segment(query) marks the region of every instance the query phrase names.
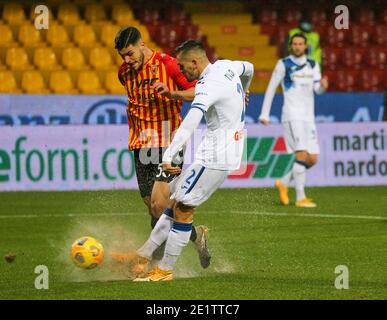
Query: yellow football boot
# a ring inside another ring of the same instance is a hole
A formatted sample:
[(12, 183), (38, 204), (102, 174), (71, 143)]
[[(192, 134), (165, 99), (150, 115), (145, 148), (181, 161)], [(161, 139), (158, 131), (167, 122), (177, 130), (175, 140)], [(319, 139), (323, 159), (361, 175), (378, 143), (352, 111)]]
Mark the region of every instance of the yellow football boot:
[(289, 203), (288, 191), (288, 187), (283, 184), (280, 180), (276, 180), (275, 183), (275, 187), (278, 189), (280, 202), (283, 205), (288, 205)]
[(308, 198), (305, 198), (298, 201), (296, 201), (296, 207), (311, 208), (315, 208), (317, 207), (316, 203), (314, 203), (312, 199)]
[(156, 267), (150, 271), (145, 277), (138, 277), (133, 280), (135, 282), (150, 282), (165, 281), (169, 281), (173, 280), (173, 271), (171, 270), (163, 270), (158, 267)]

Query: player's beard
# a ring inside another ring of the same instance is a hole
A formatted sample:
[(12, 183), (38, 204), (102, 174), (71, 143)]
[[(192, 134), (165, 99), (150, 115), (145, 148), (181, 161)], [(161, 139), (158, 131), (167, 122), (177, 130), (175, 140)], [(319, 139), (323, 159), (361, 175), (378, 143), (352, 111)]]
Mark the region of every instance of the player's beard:
[(132, 70), (133, 69), (136, 71), (140, 70), (142, 67), (144, 63), (144, 54), (141, 50), (140, 55), (139, 60), (134, 63), (139, 65), (137, 66), (139, 67), (135, 68), (132, 66)]

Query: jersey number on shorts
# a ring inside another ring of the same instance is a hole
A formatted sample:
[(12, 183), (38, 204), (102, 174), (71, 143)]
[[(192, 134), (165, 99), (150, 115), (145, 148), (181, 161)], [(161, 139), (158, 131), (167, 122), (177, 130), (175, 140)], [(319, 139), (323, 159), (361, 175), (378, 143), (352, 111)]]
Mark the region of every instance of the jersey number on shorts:
[(241, 118), (241, 122), (243, 122), (245, 117), (245, 101), (243, 89), (240, 83), (237, 83), (237, 88), (238, 94), (239, 92), (242, 96), (243, 109), (242, 111)]
[(180, 188), (182, 189), (188, 189), (191, 183), (192, 178), (195, 176), (196, 172), (193, 168), (191, 171), (191, 175), (185, 180), (185, 184)]

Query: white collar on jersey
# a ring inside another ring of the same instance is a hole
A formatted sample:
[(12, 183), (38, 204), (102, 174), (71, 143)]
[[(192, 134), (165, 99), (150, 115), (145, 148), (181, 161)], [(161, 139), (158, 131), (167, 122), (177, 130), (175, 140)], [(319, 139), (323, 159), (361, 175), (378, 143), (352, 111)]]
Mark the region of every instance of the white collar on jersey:
[(290, 59), (296, 64), (300, 66), (305, 64), (307, 61), (307, 59), (305, 55), (304, 55), (300, 57), (295, 57), (294, 55), (290, 55)]

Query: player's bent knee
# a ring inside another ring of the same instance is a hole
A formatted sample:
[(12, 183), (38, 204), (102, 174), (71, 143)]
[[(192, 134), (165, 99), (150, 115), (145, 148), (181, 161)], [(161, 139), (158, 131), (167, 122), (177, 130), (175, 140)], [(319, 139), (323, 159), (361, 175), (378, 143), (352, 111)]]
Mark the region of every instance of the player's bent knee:
[(315, 165), (316, 163), (317, 165), (318, 160), (318, 156), (316, 155), (309, 155), (308, 159), (308, 163), (309, 167), (311, 167)]
[(186, 223), (191, 223), (193, 220), (194, 207), (184, 205), (183, 203), (179, 202), (178, 202), (175, 207), (175, 211), (174, 209), (175, 215), (175, 219), (177, 222)]
[(152, 200), (151, 203), (151, 210), (152, 214), (155, 218), (159, 218), (166, 208), (167, 207), (163, 201), (156, 200)]

